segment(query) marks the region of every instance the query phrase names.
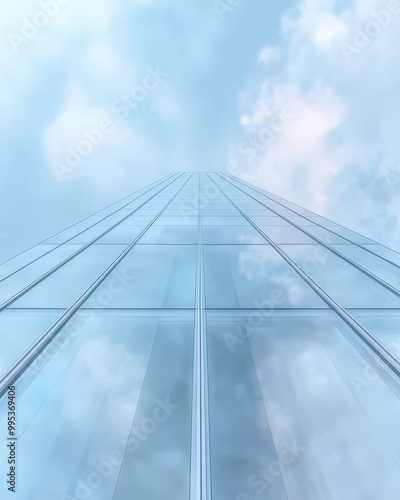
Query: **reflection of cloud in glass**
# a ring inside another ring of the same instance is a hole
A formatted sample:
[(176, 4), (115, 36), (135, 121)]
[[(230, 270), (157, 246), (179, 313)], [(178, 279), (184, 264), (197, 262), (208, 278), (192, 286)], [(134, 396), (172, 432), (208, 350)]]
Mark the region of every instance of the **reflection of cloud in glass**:
[[(296, 318), (284, 320), (280, 317), (276, 332), (265, 335), (260, 328), (250, 339), (256, 369), (274, 438), (278, 441), (289, 439), (294, 435), (298, 437), (299, 444), (306, 447), (306, 452), (295, 462), (285, 483), (288, 489), (289, 498), (297, 498), (299, 487), (303, 498), (322, 498), (339, 499), (344, 497), (354, 500), (381, 498), (396, 499), (395, 487), (400, 477), (400, 471), (387, 447), (389, 443), (382, 443), (381, 433), (389, 423), (394, 433), (397, 426), (394, 419), (386, 419), (382, 413), (378, 419), (375, 405), (370, 405), (352, 393), (349, 375), (337, 355), (338, 348), (348, 352), (347, 361), (350, 373), (358, 370), (358, 355), (341, 334), (325, 320)], [(384, 407), (400, 415), (400, 408), (396, 398), (387, 394)], [(392, 485), (386, 487), (382, 498), (382, 483)]]

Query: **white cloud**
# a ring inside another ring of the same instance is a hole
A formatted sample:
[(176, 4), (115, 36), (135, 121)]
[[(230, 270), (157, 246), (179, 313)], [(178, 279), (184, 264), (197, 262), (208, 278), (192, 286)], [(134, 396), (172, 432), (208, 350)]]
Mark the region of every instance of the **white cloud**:
[[(78, 178), (84, 178), (95, 184), (101, 184), (109, 187), (111, 182), (122, 183), (130, 161), (139, 160), (143, 157), (146, 144), (144, 140), (136, 134), (122, 121), (112, 114), (108, 108), (94, 105), (91, 97), (77, 87), (72, 86), (69, 90), (63, 110), (46, 131), (43, 142), (50, 172), (59, 181)], [(108, 120), (107, 134), (101, 131), (103, 120)], [(88, 151), (86, 146), (89, 142), (93, 143)]]
[(304, 168), (306, 172), (304, 182), (308, 182), (309, 204), (316, 211), (324, 211), (327, 198), (326, 191), (341, 165), (341, 156), (329, 145), (328, 136), (339, 124), (344, 112), (342, 105), (329, 87), (322, 84), (316, 84), (306, 93), (302, 92), (296, 84), (269, 86), (269, 94), (264, 91), (256, 106), (254, 120), (248, 117), (249, 134), (262, 127), (272, 115), (272, 110), (286, 107), (293, 117), (283, 129), (275, 134), (273, 139), (262, 154), (255, 169), (251, 172), (244, 174), (250, 182), (256, 182), (264, 177), (267, 168), (268, 174), (267, 183), (268, 189), (279, 194), (285, 193), (289, 198), (295, 199), (298, 195), (299, 186), (295, 176), (299, 168)]
[(281, 58), (281, 51), (279, 47), (266, 46), (261, 52), (259, 56), (259, 61), (263, 63), (267, 66), (278, 62)]
[[(284, 69), (260, 84), (259, 96), (251, 107), (246, 103), (240, 120), (246, 137), (269, 125), (272, 114), (286, 105), (295, 106), (297, 117), (290, 122), (258, 156), (255, 162), (246, 166), (243, 174), (248, 180), (323, 214), (327, 215), (391, 245), (400, 245), (400, 239), (394, 231), (398, 224), (399, 196), (385, 190), (381, 164), (385, 163), (385, 173), (398, 169), (399, 144), (397, 131), (400, 111), (396, 98), (398, 91), (395, 84), (400, 73), (396, 70), (400, 49), (397, 42), (400, 14), (386, 16), (390, 2), (356, 0), (354, 7), (340, 10), (334, 0), (302, 0), (296, 10), (282, 17), (283, 35), (287, 41), (285, 45)], [(368, 22), (377, 22), (376, 12), (383, 10), (387, 20), (386, 25), (382, 23), (377, 36), (370, 36), (367, 45), (346, 61), (342, 48), (344, 42), (353, 44), (356, 32), (368, 33)], [(363, 206), (368, 206), (370, 212), (380, 213), (378, 217), (365, 217), (361, 210), (354, 209), (351, 191), (355, 192), (357, 200), (365, 199)], [(382, 218), (387, 218), (386, 233), (382, 235)]]

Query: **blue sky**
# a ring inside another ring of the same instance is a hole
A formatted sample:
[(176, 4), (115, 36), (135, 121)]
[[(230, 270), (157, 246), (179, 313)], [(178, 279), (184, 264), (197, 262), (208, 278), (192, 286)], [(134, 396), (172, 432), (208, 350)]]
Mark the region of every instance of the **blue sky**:
[(184, 170), (212, 170), (230, 172), (393, 247), (400, 249), (399, 225), (400, 157), (398, 134), (399, 116), (399, 50), (400, 3), (396, 0), (312, 0), (267, 2), (259, 0), (207, 0), (186, 2), (170, 0), (42, 0), (21, 0), (0, 6), (0, 54), (3, 69), (0, 79), (1, 181), (0, 260), (4, 260), (86, 216), (170, 172)]

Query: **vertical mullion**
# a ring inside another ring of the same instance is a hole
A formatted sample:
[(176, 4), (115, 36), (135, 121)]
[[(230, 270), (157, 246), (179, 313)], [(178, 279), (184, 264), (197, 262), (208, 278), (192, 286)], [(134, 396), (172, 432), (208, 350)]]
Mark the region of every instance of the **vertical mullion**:
[[(198, 212), (198, 241), (197, 264), (196, 289), (195, 331), (194, 340), (192, 419), (191, 467), (190, 488), (190, 500), (211, 500), (211, 477), (210, 454), (209, 419), (208, 382), (208, 366), (207, 335), (205, 315), (204, 261), (202, 239), (202, 226), (199, 201)], [(199, 200), (201, 199), (201, 176), (199, 172)]]

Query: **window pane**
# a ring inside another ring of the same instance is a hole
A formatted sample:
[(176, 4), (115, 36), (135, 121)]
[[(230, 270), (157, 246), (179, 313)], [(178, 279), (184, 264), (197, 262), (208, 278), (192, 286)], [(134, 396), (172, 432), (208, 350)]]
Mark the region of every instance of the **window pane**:
[(207, 306), (212, 308), (219, 307), (230, 307), (265, 308), (269, 309), (291, 307), (327, 307), (325, 303), (290, 267), (270, 245), (240, 246), (204, 246)]
[(202, 226), (202, 238), (203, 244), (265, 244), (266, 240), (251, 226)]
[(259, 226), (262, 230), (274, 243), (279, 244), (312, 244), (317, 242), (300, 230), (294, 227), (289, 225), (284, 227), (278, 226)]
[[(374, 366), (370, 366), (334, 325), (320, 318), (296, 318), (286, 320), (279, 317), (279, 321), (266, 320), (266, 328), (254, 328), (248, 336), (262, 394), (275, 443), (296, 443), (296, 455), (290, 467), (283, 464), (282, 471), (289, 499), (308, 498), (328, 498), (335, 500), (347, 499), (349, 490), (353, 499), (382, 498), (382, 485), (385, 484), (384, 499), (395, 500), (400, 482), (400, 471), (398, 465), (400, 457), (400, 435), (398, 431), (398, 423), (400, 416), (400, 402), (377, 372)], [(360, 389), (358, 382), (366, 372), (375, 374), (373, 384)]]
[(141, 244), (197, 244), (198, 238), (198, 230), (196, 226), (157, 226), (153, 225), (144, 235), (139, 242)]
[(392, 262), (398, 266), (400, 266), (400, 254), (397, 252), (381, 245), (375, 244), (377, 245), (363, 245), (363, 248), (364, 247), (370, 251), (371, 251), (379, 256)]
[(7, 347), (0, 350), (0, 376), (16, 362), (25, 352), (51, 325), (61, 315), (62, 311), (60, 313), (48, 311), (19, 311), (5, 310), (0, 315), (0, 339), (1, 345)]
[(387, 312), (383, 313), (379, 311), (368, 311), (368, 313), (360, 312), (355, 312), (354, 317), (388, 349), (394, 356), (400, 360), (400, 317), (397, 310), (394, 314), (390, 314)]
[(251, 217), (252, 222), (253, 222), (258, 226), (264, 226), (262, 227), (272, 226), (293, 227), (288, 222), (283, 219), (279, 217)]
[(352, 244), (344, 246), (345, 245), (332, 246), (340, 252), (351, 259), (355, 262), (393, 286), (400, 290), (400, 268), (390, 263), (358, 246)]
[(371, 244), (375, 243), (375, 242), (348, 229), (340, 226), (335, 226), (332, 230), (332, 231), (341, 236), (348, 239), (352, 242), (358, 244)]
[[(98, 500), (126, 499), (130, 494), (139, 499), (165, 499), (165, 491), (171, 492), (173, 498), (186, 499), (189, 477), (191, 388), (193, 323), (181, 322), (160, 323), (156, 318), (107, 317), (96, 315), (54, 355), (28, 385), (28, 373), (24, 375), (19, 383), (20, 395), (18, 402), (19, 414), (18, 428), (20, 433), (18, 470), (22, 479), (18, 485), (18, 497), (31, 498), (31, 492), (35, 491), (35, 498), (50, 500), (57, 498), (80, 498), (86, 495)], [(2, 476), (7, 472), (6, 447), (1, 447)], [(90, 479), (100, 472), (101, 484), (94, 487)], [(140, 438), (134, 438), (137, 427)], [(5, 430), (5, 419), (0, 424)]]
[(80, 245), (65, 245), (57, 248), (48, 254), (39, 259), (20, 271), (6, 279), (0, 283), (0, 303), (10, 298), (21, 290), (40, 277), (45, 273), (80, 249)]
[(206, 217), (202, 217), (202, 224), (206, 226), (209, 225), (234, 225), (232, 226), (241, 225), (247, 225), (250, 223), (243, 217), (234, 217), (236, 216), (230, 217), (212, 217), (204, 216)]
[[(46, 243), (59, 245), (69, 240), (67, 244), (85, 244), (89, 242), (102, 233), (107, 229), (102, 226), (94, 226), (93, 228), (89, 228), (81, 226), (74, 226), (53, 237), (46, 241)], [(82, 232), (78, 237), (77, 235)]]
[(15, 308), (33, 308), (37, 307), (46, 308), (68, 308), (97, 278), (115, 259), (119, 254), (123, 251), (124, 247), (113, 245), (94, 245), (85, 250), (73, 259), (64, 265), (13, 303), (10, 307)]
[(125, 245), (129, 245), (142, 231), (146, 227), (136, 226), (117, 226), (104, 236), (97, 241), (96, 244), (104, 244)]
[(95, 308), (190, 308), (194, 307), (196, 261), (197, 247), (188, 245), (136, 245), (117, 267), (113, 273), (99, 287), (87, 302), (86, 307)]
[(371, 308), (381, 307), (385, 308), (396, 307), (400, 307), (400, 299), (370, 278), (355, 267), (344, 260), (327, 249), (318, 245), (311, 246), (305, 245), (283, 245), (281, 247), (288, 256), (292, 259), (322, 288), (335, 300), (343, 307), (350, 308)]
[(318, 226), (311, 226), (309, 227), (305, 227), (306, 230), (318, 238), (325, 243), (332, 245), (336, 244), (341, 245), (345, 244), (350, 245), (349, 241), (344, 239), (328, 230), (322, 227)]
[(0, 266), (0, 280), (6, 277), (10, 274), (16, 271), (30, 262), (51, 250), (57, 247), (55, 245), (38, 245), (30, 249), (10, 260), (6, 262)]
[(155, 226), (162, 225), (170, 225), (174, 226), (181, 225), (191, 225), (198, 226), (198, 217), (191, 216), (179, 217), (175, 217), (165, 216), (163, 215), (159, 218), (158, 218), (154, 224)]
[[(212, 477), (212, 488), (213, 498), (227, 499), (252, 498), (244, 495), (260, 491), (260, 498), (273, 500), (286, 499), (285, 489), (281, 475), (277, 476), (268, 486), (268, 491), (266, 494), (265, 480), (261, 481), (257, 474), (258, 470), (267, 470), (271, 462), (277, 461), (278, 457), (262, 398), (251, 352), (247, 341), (233, 350), (227, 338), (235, 337), (238, 333), (238, 322), (210, 322), (208, 324), (209, 354), (209, 398)], [(253, 484), (254, 491), (248, 483)]]

